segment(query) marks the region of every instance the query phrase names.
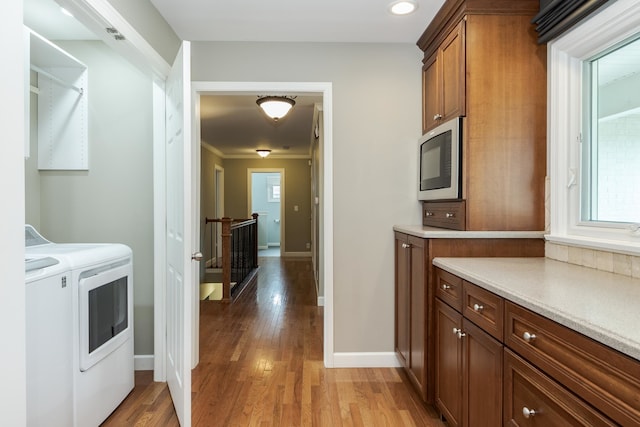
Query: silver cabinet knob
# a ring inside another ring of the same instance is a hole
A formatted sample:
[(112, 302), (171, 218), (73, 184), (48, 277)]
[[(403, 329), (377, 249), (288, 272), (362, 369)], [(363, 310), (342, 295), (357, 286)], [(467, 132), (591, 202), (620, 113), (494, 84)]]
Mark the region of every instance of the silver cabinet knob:
[(454, 213), (449, 212), (445, 214), (445, 217), (448, 218), (453, 218), (455, 217), (455, 213)]
[(537, 338), (536, 335), (528, 332), (524, 332), (523, 335), (523, 339), (527, 342), (529, 343), (533, 341)]
[(433, 118), (434, 120), (438, 120), (442, 119), (443, 116), (440, 114), (435, 114)]
[(425, 214), (426, 217), (430, 217), (434, 216), (434, 213), (429, 211), (426, 211)]
[(473, 305), (473, 310), (476, 312), (480, 312), (484, 309), (483, 305), (477, 304), (477, 303)]
[(194, 253), (193, 252), (191, 259), (199, 262), (200, 261), (203, 259), (203, 254), (199, 251)]
[(447, 290), (451, 289), (451, 286), (447, 284), (442, 284), (441, 288), (446, 291)]
[(453, 333), (460, 339), (465, 336), (466, 336), (466, 333), (463, 332), (462, 329), (457, 328), (453, 328)]
[(411, 244), (403, 243), (402, 244), (402, 248), (406, 249), (411, 248)]
[(526, 408), (528, 407), (523, 407), (522, 411), (524, 418), (528, 419), (535, 416), (536, 415), (536, 411), (532, 409)]

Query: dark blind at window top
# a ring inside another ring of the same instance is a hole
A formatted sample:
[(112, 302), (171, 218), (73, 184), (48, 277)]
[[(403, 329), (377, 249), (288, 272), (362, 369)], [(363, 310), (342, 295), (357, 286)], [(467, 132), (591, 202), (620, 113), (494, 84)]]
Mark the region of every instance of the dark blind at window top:
[(602, 6), (612, 0), (540, 0), (540, 12), (532, 19), (532, 23), (536, 24), (536, 30), (538, 33), (538, 44), (545, 43), (560, 35)]

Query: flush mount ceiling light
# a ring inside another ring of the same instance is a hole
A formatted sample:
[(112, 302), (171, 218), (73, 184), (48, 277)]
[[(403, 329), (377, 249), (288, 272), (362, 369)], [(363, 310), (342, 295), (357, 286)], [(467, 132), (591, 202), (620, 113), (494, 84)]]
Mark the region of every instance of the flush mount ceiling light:
[(289, 111), (295, 104), (295, 100), (291, 97), (283, 96), (265, 96), (259, 98), (256, 102), (262, 109), (269, 117), (276, 121), (285, 116)]
[(73, 14), (63, 7), (61, 7), (60, 10), (62, 13), (70, 17), (74, 17)]
[(416, 1), (412, 0), (398, 0), (400, 1), (395, 1), (390, 4), (389, 9), (393, 15), (405, 15), (413, 13), (417, 9), (418, 5)]
[(258, 149), (256, 151), (259, 156), (263, 158), (267, 157), (271, 152), (271, 150), (267, 149)]

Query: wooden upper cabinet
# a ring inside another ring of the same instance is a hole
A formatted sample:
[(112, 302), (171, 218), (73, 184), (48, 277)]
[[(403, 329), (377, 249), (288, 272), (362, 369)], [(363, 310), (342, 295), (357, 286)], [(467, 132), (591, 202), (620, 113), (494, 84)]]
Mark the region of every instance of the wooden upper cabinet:
[(423, 134), (448, 120), (465, 114), (465, 46), (464, 42), (465, 22), (461, 21), (449, 34), (435, 53), (425, 59), (423, 66)]
[(424, 61), (422, 72), (422, 91), (423, 111), (422, 124), (423, 134), (437, 126), (438, 122), (437, 118), (440, 108), (440, 85), (438, 79), (437, 59), (438, 51)]
[(442, 44), (439, 50), (441, 63), (442, 76), (440, 80), (442, 88), (442, 121), (465, 115), (465, 21), (463, 20), (457, 26), (447, 37)]
[(449, 119), (462, 115), (462, 198), (465, 202), (465, 230), (544, 230), (544, 193), (546, 169), (546, 46), (537, 44), (531, 19), (538, 11), (539, 1), (528, 0), (494, 1), (486, 0), (446, 0), (417, 43), (423, 53), (423, 134)]

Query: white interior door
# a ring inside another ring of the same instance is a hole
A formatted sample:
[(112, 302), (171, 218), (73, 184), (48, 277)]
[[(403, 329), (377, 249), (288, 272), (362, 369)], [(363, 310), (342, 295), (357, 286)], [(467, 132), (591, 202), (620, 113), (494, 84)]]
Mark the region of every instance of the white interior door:
[(182, 427), (189, 427), (191, 423), (191, 353), (192, 285), (191, 250), (192, 246), (191, 221), (191, 184), (190, 67), (190, 42), (183, 42), (166, 82), (166, 185), (167, 191), (166, 204), (167, 280), (166, 299), (167, 341), (166, 349), (167, 381), (178, 418)]

